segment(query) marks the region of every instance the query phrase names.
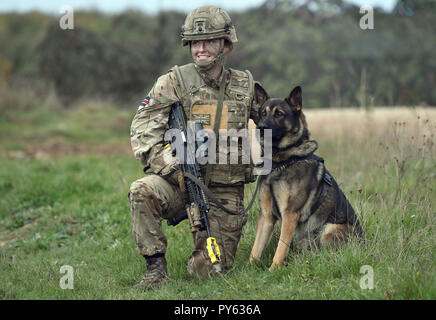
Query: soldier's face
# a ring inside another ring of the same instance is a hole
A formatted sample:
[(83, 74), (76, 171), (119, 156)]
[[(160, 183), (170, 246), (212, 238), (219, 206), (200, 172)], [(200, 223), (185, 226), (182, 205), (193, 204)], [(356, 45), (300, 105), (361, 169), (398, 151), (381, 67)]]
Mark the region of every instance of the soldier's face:
[[(217, 55), (219, 51), (220, 43), (220, 39), (213, 39), (209, 40), (195, 40), (191, 42), (191, 54), (195, 62), (209, 62), (213, 60)], [(226, 43), (224, 47), (224, 56), (231, 50), (231, 43)]]
[(219, 47), (220, 43), (218, 39), (213, 39), (209, 40), (200, 40), (192, 41), (191, 44), (191, 53), (194, 60), (198, 62), (208, 62), (213, 60), (217, 56), (219, 49)]

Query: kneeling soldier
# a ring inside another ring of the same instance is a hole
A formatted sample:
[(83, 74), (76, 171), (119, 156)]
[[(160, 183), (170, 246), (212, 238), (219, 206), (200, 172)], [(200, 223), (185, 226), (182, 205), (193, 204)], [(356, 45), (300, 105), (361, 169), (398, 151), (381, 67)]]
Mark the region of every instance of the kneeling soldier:
[[(183, 210), (188, 200), (187, 192), (183, 188), (179, 174), (173, 174), (175, 165), (170, 160), (170, 152), (164, 137), (172, 104), (180, 101), (189, 120), (201, 122), (206, 129), (248, 129), (249, 117), (257, 124), (257, 111), (259, 107), (254, 97), (254, 81), (249, 71), (241, 71), (224, 68), (224, 60), (237, 41), (235, 29), (228, 14), (220, 8), (212, 6), (203, 6), (192, 11), (186, 18), (181, 34), (182, 44), (189, 47), (194, 62), (180, 67), (175, 66), (166, 74), (159, 77), (151, 90), (139, 107), (131, 125), (131, 142), (134, 155), (147, 169), (146, 176), (132, 183), (129, 194), (134, 236), (139, 251), (146, 259), (147, 273), (137, 286), (148, 289), (158, 286), (167, 278), (167, 268), (165, 256), (167, 242), (161, 226), (162, 219), (171, 219)], [(208, 164), (200, 166), (205, 183), (222, 205), (232, 211), (242, 213), (237, 215), (228, 214), (214, 203), (210, 203), (209, 220), (211, 233), (215, 238), (221, 252), (221, 263), (224, 271), (229, 269), (233, 263), (243, 227), (247, 220), (247, 214), (243, 210), (244, 184), (255, 181), (251, 164)], [(205, 231), (196, 231), (194, 235), (194, 249), (189, 258), (187, 267), (189, 274), (198, 274), (205, 277), (215, 272), (207, 252), (206, 243), (207, 235)], [(215, 114), (221, 114), (218, 120)], [(219, 126), (215, 126), (217, 119)]]

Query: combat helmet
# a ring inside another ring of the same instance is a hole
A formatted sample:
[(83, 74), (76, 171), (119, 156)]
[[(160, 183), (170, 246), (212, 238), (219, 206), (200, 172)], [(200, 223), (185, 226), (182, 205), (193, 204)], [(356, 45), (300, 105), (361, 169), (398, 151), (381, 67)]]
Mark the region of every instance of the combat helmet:
[(229, 15), (225, 11), (218, 7), (214, 6), (202, 6), (195, 9), (188, 14), (182, 27), (181, 33), (182, 43), (185, 46), (195, 40), (201, 40), (220, 39), (220, 47), (215, 58), (211, 61), (193, 61), (200, 72), (205, 72), (211, 69), (216, 65), (223, 62), (224, 56), (224, 45), (226, 40), (230, 42), (232, 45), (237, 42), (236, 32)]
[(191, 11), (186, 18), (180, 34), (183, 46), (186, 46), (191, 40), (203, 40), (223, 38), (234, 44), (238, 42), (235, 28), (227, 12), (218, 7), (209, 5), (207, 6), (202, 6)]

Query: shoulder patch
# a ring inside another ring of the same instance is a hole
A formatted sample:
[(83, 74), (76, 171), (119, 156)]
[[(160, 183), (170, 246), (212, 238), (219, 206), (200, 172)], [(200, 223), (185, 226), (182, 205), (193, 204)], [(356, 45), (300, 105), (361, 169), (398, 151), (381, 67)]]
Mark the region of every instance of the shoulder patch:
[(148, 104), (150, 100), (150, 97), (148, 96), (146, 96), (144, 100), (140, 103), (140, 107), (146, 107)]

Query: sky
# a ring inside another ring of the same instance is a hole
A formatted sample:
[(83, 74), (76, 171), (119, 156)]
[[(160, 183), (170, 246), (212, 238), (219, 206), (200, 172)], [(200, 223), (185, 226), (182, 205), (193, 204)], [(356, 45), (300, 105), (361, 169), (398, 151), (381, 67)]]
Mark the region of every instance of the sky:
[[(144, 0), (140, 1), (130, 0), (0, 0), (0, 12), (8, 12), (12, 11), (21, 13), (30, 11), (36, 9), (47, 13), (56, 14), (60, 14), (60, 8), (65, 5), (71, 6), (74, 10), (85, 9), (96, 9), (108, 13), (116, 13), (128, 9), (140, 10), (149, 14), (153, 14), (162, 10), (166, 10), (171, 9), (183, 12), (188, 12), (199, 6), (207, 4), (218, 6), (226, 10), (242, 10), (262, 4), (266, 0)], [(368, 5), (375, 7), (380, 7), (389, 12), (394, 6), (397, 0), (344, 0), (347, 2), (353, 3), (359, 6)]]

